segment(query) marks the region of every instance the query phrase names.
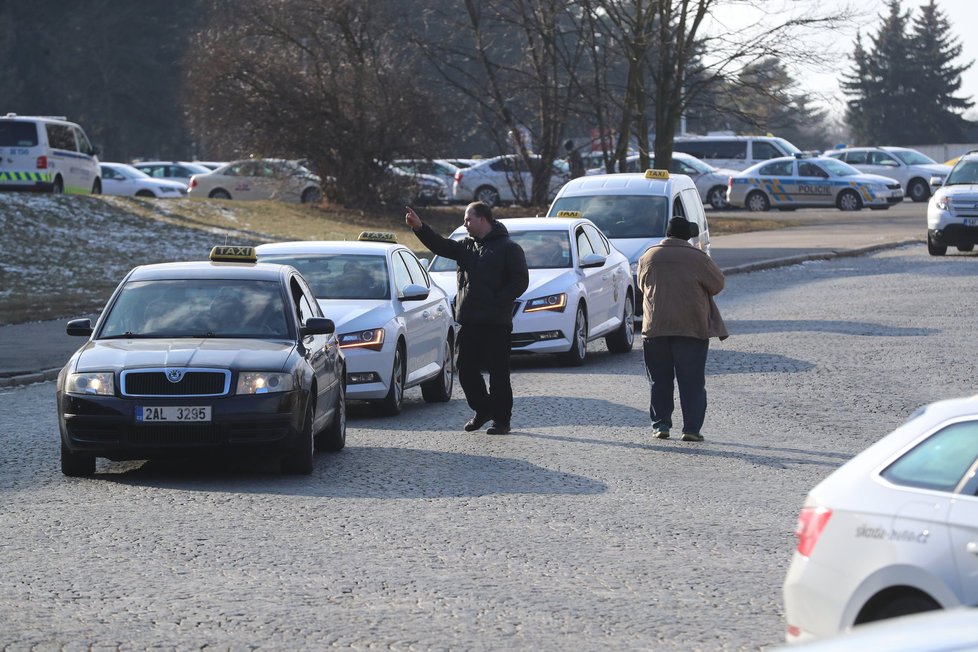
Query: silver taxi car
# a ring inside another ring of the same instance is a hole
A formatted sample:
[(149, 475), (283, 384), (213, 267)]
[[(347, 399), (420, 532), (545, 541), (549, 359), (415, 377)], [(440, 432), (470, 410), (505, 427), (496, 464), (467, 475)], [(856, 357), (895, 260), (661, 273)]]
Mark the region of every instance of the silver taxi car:
[(797, 208), (835, 206), (842, 211), (858, 211), (865, 207), (876, 210), (887, 209), (903, 200), (904, 192), (900, 183), (892, 178), (862, 173), (848, 164), (831, 158), (795, 156), (774, 159), (760, 163), (730, 177), (727, 193), (727, 201), (732, 206), (746, 208), (751, 211), (766, 211), (773, 207), (782, 210), (792, 210)]

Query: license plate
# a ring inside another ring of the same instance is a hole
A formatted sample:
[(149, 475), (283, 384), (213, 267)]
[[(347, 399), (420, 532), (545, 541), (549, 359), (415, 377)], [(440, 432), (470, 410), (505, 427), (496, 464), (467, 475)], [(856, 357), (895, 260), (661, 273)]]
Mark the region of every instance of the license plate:
[(978, 218), (965, 218), (964, 221), (965, 226), (978, 226)]
[(211, 406), (150, 406), (150, 407), (136, 407), (136, 422), (211, 422)]

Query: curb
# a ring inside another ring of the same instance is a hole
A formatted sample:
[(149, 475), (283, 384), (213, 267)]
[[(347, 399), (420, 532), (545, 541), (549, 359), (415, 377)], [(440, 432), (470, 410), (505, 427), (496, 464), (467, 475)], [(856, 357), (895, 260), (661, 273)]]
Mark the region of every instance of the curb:
[(0, 389), (45, 382), (56, 379), (61, 370), (60, 366), (59, 368), (49, 369), (37, 372), (23, 374), (7, 377), (0, 377)]

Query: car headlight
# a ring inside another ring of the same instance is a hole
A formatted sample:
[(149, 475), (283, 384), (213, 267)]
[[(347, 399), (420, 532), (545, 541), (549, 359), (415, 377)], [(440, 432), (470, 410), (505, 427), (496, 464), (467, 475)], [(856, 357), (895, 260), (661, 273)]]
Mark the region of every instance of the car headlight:
[(950, 211), (950, 205), (949, 196), (945, 194), (941, 194), (935, 197), (935, 205), (938, 209), (946, 211)]
[(255, 371), (253, 372), (239, 372), (236, 394), (241, 395), (261, 394), (290, 391), (295, 387), (293, 375), (287, 373)]
[(112, 372), (92, 372), (90, 373), (75, 373), (69, 374), (66, 381), (65, 390), (68, 394), (99, 395), (110, 396), (114, 395), (114, 376)]
[(374, 329), (366, 329), (359, 331), (346, 333), (339, 336), (339, 340), (340, 348), (366, 348), (371, 350), (378, 351), (382, 349), (384, 340), (384, 328), (376, 328)]
[(566, 293), (561, 293), (532, 299), (527, 302), (523, 312), (552, 311), (563, 312), (567, 305), (567, 297)]

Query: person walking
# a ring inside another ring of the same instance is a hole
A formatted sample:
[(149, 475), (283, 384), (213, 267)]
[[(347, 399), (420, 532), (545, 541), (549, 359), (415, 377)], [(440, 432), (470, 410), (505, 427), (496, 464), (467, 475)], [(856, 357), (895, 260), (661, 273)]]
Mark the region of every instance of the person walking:
[[(513, 303), (528, 288), (529, 277), (524, 252), (518, 244), (511, 240), (505, 226), (493, 218), (491, 208), (483, 202), (473, 202), (466, 207), (462, 221), (469, 235), (460, 241), (444, 238), (424, 223), (413, 209), (406, 207), (405, 221), (422, 243), (433, 253), (456, 261), (458, 290), (455, 303), (455, 317), (460, 326), (457, 339), (459, 383), (474, 414), (464, 426), (466, 432), (478, 430), (491, 421), (487, 434), (508, 434), (511, 429), (513, 397), (510, 375), (510, 362)], [(489, 385), (488, 391), (481, 373), (483, 368), (488, 369)]]
[(682, 217), (674, 217), (669, 221), (665, 239), (645, 252), (640, 258), (637, 270), (638, 287), (643, 294), (643, 325), (642, 330), (644, 357), (650, 388), (650, 414), (654, 436), (661, 439), (669, 439), (674, 407), (674, 380), (678, 384), (683, 422), (682, 441), (703, 442), (701, 431), (705, 418), (707, 399), (705, 384), (705, 369), (710, 338), (727, 339), (728, 333), (713, 297), (723, 290), (725, 282), (722, 271), (706, 253), (689, 243), (689, 239), (698, 235), (698, 227)]

